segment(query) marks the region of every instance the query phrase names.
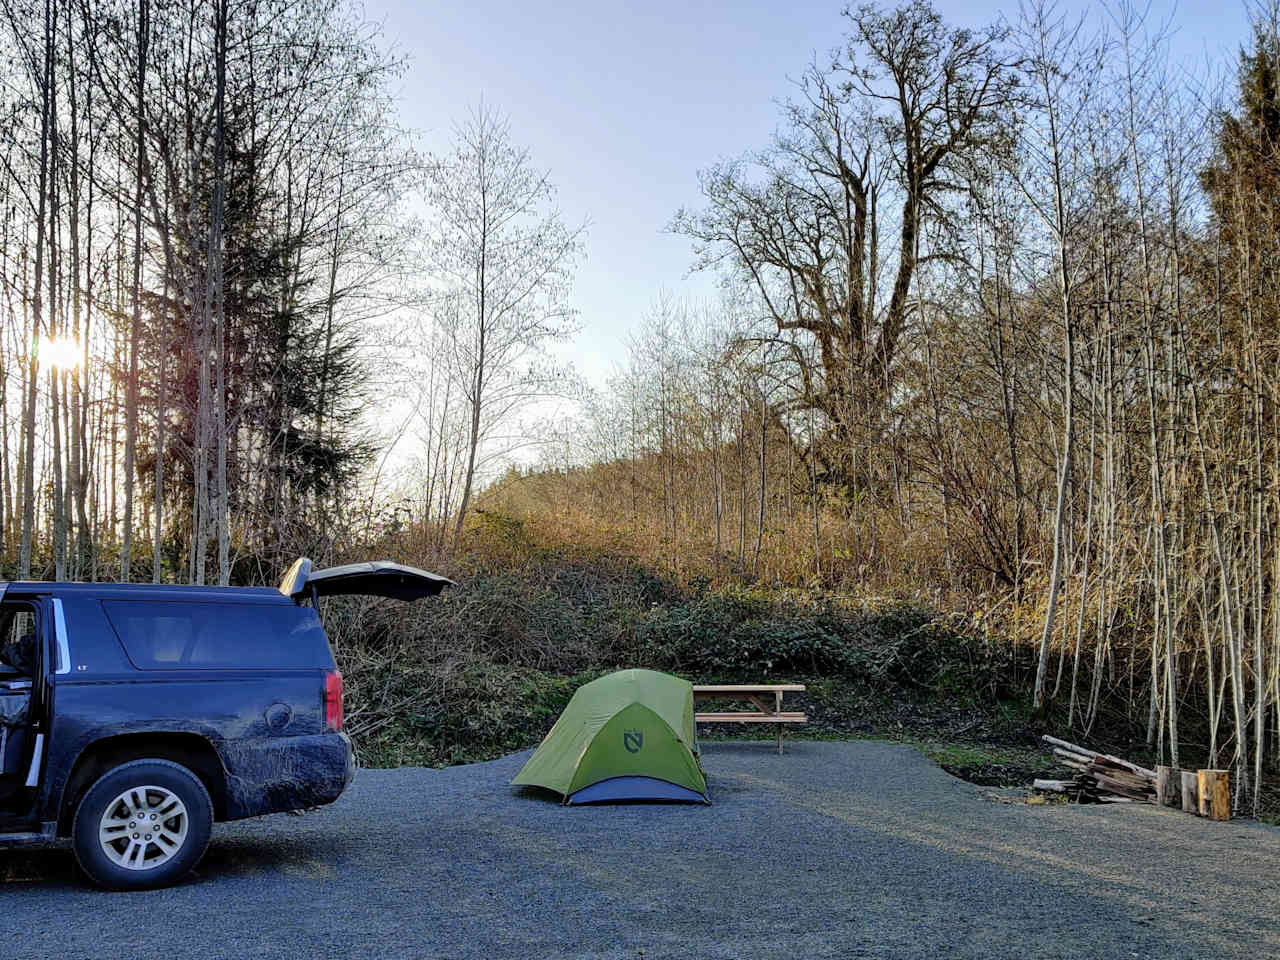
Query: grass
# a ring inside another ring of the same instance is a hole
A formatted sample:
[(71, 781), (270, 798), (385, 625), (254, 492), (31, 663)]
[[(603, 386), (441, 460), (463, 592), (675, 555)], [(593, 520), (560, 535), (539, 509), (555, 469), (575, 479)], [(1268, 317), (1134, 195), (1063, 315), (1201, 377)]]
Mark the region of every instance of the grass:
[(992, 786), (1029, 786), (1033, 779), (1053, 777), (1061, 769), (1045, 751), (1029, 747), (1005, 745), (926, 741), (917, 741), (914, 745), (929, 759), (951, 774), (973, 783)]

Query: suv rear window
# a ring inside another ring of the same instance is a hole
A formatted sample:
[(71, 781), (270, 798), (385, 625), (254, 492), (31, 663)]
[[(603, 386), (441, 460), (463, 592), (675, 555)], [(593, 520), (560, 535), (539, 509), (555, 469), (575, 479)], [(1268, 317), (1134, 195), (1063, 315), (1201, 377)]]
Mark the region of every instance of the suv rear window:
[(104, 600), (103, 608), (131, 660), (139, 669), (264, 668), (309, 668), (330, 666), (332, 661), (324, 631), (313, 609), (281, 604), (126, 601)]

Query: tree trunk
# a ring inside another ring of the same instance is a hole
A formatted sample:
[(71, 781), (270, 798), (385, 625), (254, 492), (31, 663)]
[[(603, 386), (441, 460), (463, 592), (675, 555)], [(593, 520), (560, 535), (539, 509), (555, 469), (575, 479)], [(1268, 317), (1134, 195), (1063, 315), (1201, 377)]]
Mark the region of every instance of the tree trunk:
[(215, 32), (216, 40), (216, 77), (215, 180), (213, 210), (211, 215), (210, 268), (215, 310), (214, 321), (216, 331), (215, 384), (215, 413), (216, 453), (215, 476), (216, 513), (215, 517), (219, 584), (225, 586), (230, 582), (229, 532), (230, 516), (227, 470), (226, 361), (226, 328), (224, 260), (224, 216), (226, 185), (225, 165), (226, 145), (225, 104), (228, 0), (217, 0)]
[(759, 467), (759, 501), (757, 521), (757, 533), (753, 563), (753, 576), (758, 576), (764, 524), (766, 511), (766, 448), (768, 413), (768, 407), (763, 389), (761, 390), (760, 407), (761, 423), (760, 428)]
[(135, 120), (137, 127), (134, 180), (132, 314), (130, 329), (128, 359), (128, 379), (126, 390), (125, 491), (120, 570), (120, 580), (127, 582), (132, 579), (131, 570), (134, 515), (135, 469), (138, 435), (138, 355), (141, 327), (142, 214), (143, 198), (143, 156), (146, 125), (145, 84), (149, 35), (149, 0), (138, 0), (136, 95), (136, 111)]
[(44, 0), (44, 46), (41, 80), (38, 85), (41, 98), (41, 126), (34, 276), (34, 290), (32, 299), (31, 340), (28, 352), (27, 391), (25, 399), (23, 431), (22, 496), (22, 531), (18, 566), (20, 579), (29, 579), (31, 575), (33, 541), (35, 530), (35, 495), (34, 472), (35, 428), (38, 388), (38, 343), (40, 335), (42, 308), (41, 280), (43, 267), (49, 169), (49, 132), (51, 123), (50, 82), (54, 62), (53, 37), (53, 0)]
[(477, 290), (477, 330), (478, 344), (471, 393), (471, 418), (468, 445), (468, 457), (461, 500), (453, 534), (453, 546), (456, 547), (460, 539), (466, 514), (471, 500), (480, 435), (482, 407), (485, 385), (486, 343), (488, 320), (486, 312), (487, 302), (486, 268), (487, 264), (486, 246), (488, 237), (487, 229), (482, 228), (480, 242), (480, 272)]
[(1061, 315), (1064, 326), (1064, 445), (1058, 481), (1054, 521), (1053, 554), (1047, 611), (1040, 643), (1032, 706), (1040, 714), (1046, 709), (1045, 690), (1049, 642), (1052, 637), (1063, 568), (1063, 539), (1066, 515), (1066, 493), (1071, 472), (1074, 441), (1074, 377), (1075, 333), (1072, 315), (1071, 294), (1067, 255), (1067, 222), (1064, 195), (1064, 183), (1056, 118), (1051, 100), (1049, 111), (1055, 202), (1055, 219), (1054, 230), (1057, 240), (1057, 278), (1059, 285)]

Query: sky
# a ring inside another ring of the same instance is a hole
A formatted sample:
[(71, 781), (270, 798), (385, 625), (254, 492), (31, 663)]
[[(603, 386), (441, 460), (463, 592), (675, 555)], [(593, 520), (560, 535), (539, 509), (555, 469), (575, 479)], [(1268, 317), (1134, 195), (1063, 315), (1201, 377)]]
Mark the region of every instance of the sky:
[[(572, 299), (583, 327), (566, 354), (590, 382), (600, 386), (611, 370), (625, 361), (628, 341), (662, 290), (694, 299), (715, 297), (714, 277), (690, 273), (692, 251), (689, 241), (666, 230), (677, 209), (699, 206), (698, 170), (767, 145), (778, 121), (777, 103), (813, 56), (837, 45), (844, 29), (840, 0), (647, 0), (625, 4), (611, 0), (365, 0), (366, 19), (382, 25), (387, 42), (409, 62), (398, 89), (401, 124), (417, 132), (420, 145), (427, 150), (447, 150), (454, 123), (482, 100), (509, 117), (513, 141), (529, 149), (534, 164), (549, 171), (566, 222), (588, 222), (586, 256), (577, 273)], [(1188, 0), (1176, 6), (1152, 0), (1151, 20), (1173, 20), (1172, 55), (1182, 63), (1231, 60), (1248, 33), (1247, 8), (1237, 0)], [(934, 0), (946, 20), (973, 27), (1017, 14), (1017, 2), (998, 4), (983, 0)]]

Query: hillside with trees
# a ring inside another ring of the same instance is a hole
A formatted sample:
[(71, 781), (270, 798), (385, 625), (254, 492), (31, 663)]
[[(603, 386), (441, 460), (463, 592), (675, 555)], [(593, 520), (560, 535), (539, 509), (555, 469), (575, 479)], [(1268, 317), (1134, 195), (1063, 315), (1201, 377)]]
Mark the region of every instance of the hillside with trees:
[(726, 293), (717, 305), (658, 301), (632, 344), (629, 364), (572, 429), (560, 463), (508, 478), (492, 492), (502, 509), (543, 529), (659, 564), (674, 575), (918, 598), (931, 608), (967, 614), (1034, 660), (1031, 704), (1087, 736), (1102, 715), (1140, 729), (1154, 754), (1177, 765), (1180, 751), (1233, 767), (1240, 782), (1258, 786), (1279, 746), (1280, 614), (1275, 590), (1277, 485), (1276, 346), (1277, 47), (1274, 20), (1262, 18), (1220, 103), (1164, 56), (1162, 43), (1130, 8), (1116, 8), (1103, 31), (1039, 4), (1014, 23), (978, 34), (948, 26), (929, 6), (853, 10), (844, 44), (796, 81), (775, 141), (755, 155), (705, 170), (702, 203), (676, 215), (672, 228), (692, 238), (702, 267), (719, 270)]
[(0, 573), (10, 578), (271, 584), (296, 555), (334, 563), (378, 554), (455, 575), (461, 588), (409, 615), (335, 601), (325, 609), (352, 692), (351, 726), (368, 760), (442, 763), (529, 745), (580, 678), (620, 664), (654, 666), (701, 677), (797, 676), (813, 684), (811, 712), (828, 732), (975, 731), (1003, 743), (1045, 726), (1141, 747), (1163, 762), (1231, 767), (1242, 809), (1258, 811), (1280, 753), (1280, 238), (1280, 7), (1259, 7), (1237, 61), (1200, 68), (1170, 58), (1167, 28), (1124, 1), (1075, 15), (1040, 0), (982, 29), (959, 28), (925, 0), (847, 10), (842, 35), (778, 82), (777, 135), (749, 155), (710, 164), (669, 229), (690, 243), (690, 267), (716, 277), (720, 297), (697, 303), (658, 291), (614, 378), (591, 390), (564, 364), (580, 322), (569, 294), (590, 234), (558, 209), (554, 182), (498, 109), (460, 111), (449, 150), (426, 153), (396, 119), (397, 86), (409, 68), (347, 0), (15, 1), (2, 7), (4, 163), (0, 170)]

